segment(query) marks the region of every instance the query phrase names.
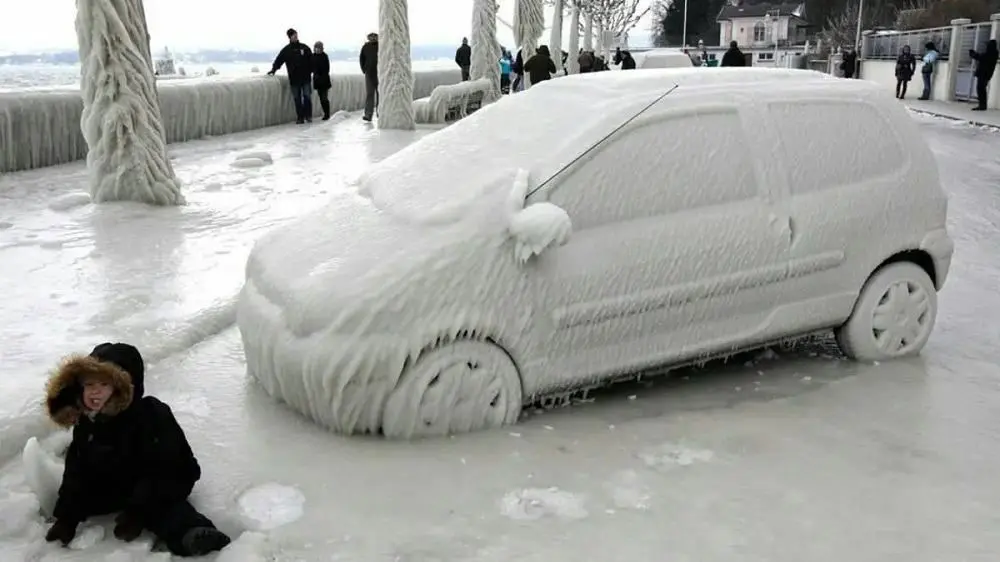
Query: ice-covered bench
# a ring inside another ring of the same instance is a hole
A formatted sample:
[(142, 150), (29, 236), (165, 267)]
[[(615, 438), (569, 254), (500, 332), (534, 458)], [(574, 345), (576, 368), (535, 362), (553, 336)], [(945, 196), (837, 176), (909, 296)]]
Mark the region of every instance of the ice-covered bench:
[(413, 103), (417, 123), (447, 123), (460, 119), (477, 110), (483, 105), (484, 96), (492, 86), (490, 80), (483, 78), (477, 80), (462, 82), (457, 84), (437, 86), (432, 91), (429, 97), (417, 99)]

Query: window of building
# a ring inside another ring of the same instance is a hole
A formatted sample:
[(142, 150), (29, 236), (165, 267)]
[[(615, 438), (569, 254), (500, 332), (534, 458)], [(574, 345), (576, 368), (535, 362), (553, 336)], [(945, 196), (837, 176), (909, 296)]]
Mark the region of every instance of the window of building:
[(766, 25), (762, 22), (758, 22), (754, 24), (753, 32), (754, 42), (763, 42), (766, 40), (767, 30)]

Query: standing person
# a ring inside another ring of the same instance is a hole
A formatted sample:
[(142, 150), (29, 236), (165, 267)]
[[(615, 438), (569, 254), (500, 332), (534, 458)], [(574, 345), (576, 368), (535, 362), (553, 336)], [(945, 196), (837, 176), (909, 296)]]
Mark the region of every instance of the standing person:
[(580, 73), (588, 73), (592, 71), (594, 66), (594, 54), (590, 51), (585, 51), (581, 49), (580, 53), (578, 56), (578, 62), (580, 70)]
[(981, 111), (987, 109), (987, 104), (988, 84), (994, 74), (1000, 54), (997, 40), (991, 39), (987, 43), (984, 53), (978, 53), (972, 49), (969, 50), (970, 55), (977, 63), (975, 74), (978, 105), (972, 110)]
[(511, 61), (509, 51), (508, 53), (505, 49), (499, 61), (500, 69), (500, 79), (501, 93), (506, 94), (510, 93), (510, 87)]
[(896, 62), (895, 74), (897, 82), (896, 85), (896, 95), (897, 99), (905, 99), (908, 83), (915, 72), (916, 64), (916, 59), (912, 54), (909, 45), (904, 45), (901, 50)]
[(153, 396), (144, 396), (144, 361), (137, 348), (123, 343), (101, 343), (88, 356), (76, 355), (65, 359), (47, 382), (45, 408), (54, 423), (65, 428), (72, 428), (72, 438), (67, 452), (63, 477), (54, 510), (55, 521), (46, 534), (46, 541), (68, 545), (75, 537), (79, 524), (91, 517), (117, 513), (113, 534), (120, 540), (131, 543), (147, 528), (173, 554), (179, 556), (200, 556), (223, 549), (231, 540), (188, 502), (188, 497), (201, 475), (201, 469), (181, 427), (167, 405)]
[(746, 60), (736, 41), (731, 41), (729, 48), (723, 56), (720, 66), (725, 67), (741, 67), (746, 66)]
[(636, 69), (636, 62), (630, 52), (631, 51), (623, 51), (621, 55), (621, 62), (620, 64), (621, 70), (629, 70)]
[(361, 70), (365, 78), (366, 93), (363, 120), (368, 122), (372, 121), (373, 113), (377, 112), (378, 98), (378, 37), (377, 33), (369, 33), (367, 37), (367, 41), (362, 47), (360, 51), (359, 59)]
[(922, 60), (923, 64), (921, 68), (921, 72), (923, 81), (923, 94), (917, 99), (925, 101), (930, 99), (932, 91), (932, 78), (939, 55), (939, 54), (933, 42), (927, 42), (925, 45), (925, 54)]
[(462, 81), (466, 81), (470, 80), (471, 56), (471, 48), (468, 43), (468, 39), (463, 37), (461, 46), (456, 50), (455, 61), (460, 68), (461, 69)]
[(519, 48), (511, 69), (514, 76), (514, 80), (511, 89), (512, 94), (522, 90), (524, 70), (523, 49)]
[(844, 78), (851, 79), (855, 77), (858, 63), (857, 54), (854, 47), (848, 47), (847, 51), (844, 53), (841, 65), (841, 68), (844, 74)]
[(551, 58), (549, 50), (545, 44), (537, 48), (536, 54), (527, 60), (524, 64), (524, 70), (529, 76), (531, 85), (535, 85), (543, 81), (550, 80), (556, 69), (554, 62)]
[(307, 46), (299, 42), (297, 31), (291, 27), (286, 33), (289, 42), (279, 53), (274, 61), (272, 68), (267, 74), (272, 77), (283, 64), (287, 69), (289, 82), (297, 116), (296, 124), (301, 124), (312, 120), (312, 101), (311, 74), (312, 52)]
[(323, 113), (322, 120), (330, 120), (330, 103), (328, 97), (328, 93), (332, 86), (330, 74), (330, 62), (328, 56), (325, 52), (323, 43), (319, 40), (314, 44), (313, 61), (313, 86), (317, 93)]

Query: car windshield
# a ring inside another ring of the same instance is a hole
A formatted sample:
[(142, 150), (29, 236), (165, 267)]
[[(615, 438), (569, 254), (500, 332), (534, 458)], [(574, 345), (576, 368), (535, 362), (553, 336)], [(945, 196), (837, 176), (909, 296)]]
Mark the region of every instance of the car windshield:
[(531, 91), (521, 99), (504, 98), (447, 127), (428, 136), (391, 156), (362, 176), (359, 187), (361, 193), (371, 198), (377, 207), (387, 212), (423, 223), (452, 222), (471, 212), (476, 204), (490, 205), (507, 197), (519, 167), (529, 171), (530, 184), (533, 188), (548, 179), (663, 95), (667, 88), (653, 94), (648, 91), (622, 97), (594, 97), (594, 88), (559, 87), (557, 80)]

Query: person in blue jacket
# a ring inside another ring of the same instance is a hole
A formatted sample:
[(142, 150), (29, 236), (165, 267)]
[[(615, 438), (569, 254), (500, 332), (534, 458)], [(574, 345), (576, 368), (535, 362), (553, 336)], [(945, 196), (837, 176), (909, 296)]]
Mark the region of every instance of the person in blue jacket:
[(512, 63), (509, 52), (508, 53), (505, 49), (499, 60), (500, 70), (500, 80), (501, 92), (505, 94), (509, 93), (510, 89), (510, 78)]

